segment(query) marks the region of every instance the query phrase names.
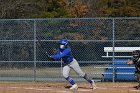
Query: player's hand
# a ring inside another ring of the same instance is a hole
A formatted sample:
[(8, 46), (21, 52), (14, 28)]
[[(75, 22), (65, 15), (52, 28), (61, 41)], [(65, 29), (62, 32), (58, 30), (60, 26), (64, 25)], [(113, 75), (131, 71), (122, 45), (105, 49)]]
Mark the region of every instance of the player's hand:
[(128, 66), (129, 65), (133, 64), (133, 61), (129, 59), (127, 62)]

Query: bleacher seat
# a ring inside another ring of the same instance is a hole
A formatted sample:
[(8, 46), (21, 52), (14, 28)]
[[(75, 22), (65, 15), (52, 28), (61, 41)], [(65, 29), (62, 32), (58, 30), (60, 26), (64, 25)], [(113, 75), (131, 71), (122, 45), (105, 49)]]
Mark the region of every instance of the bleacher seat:
[[(114, 61), (114, 65), (113, 64), (109, 64), (108, 67), (104, 70), (103, 79), (109, 81), (110, 80), (111, 81), (113, 77), (113, 73), (112, 75), (113, 71), (113, 69), (115, 74), (114, 75), (116, 81), (122, 80), (123, 81), (127, 81), (125, 80), (130, 81), (134, 80), (133, 81), (136, 79), (135, 78), (135, 66), (134, 65), (130, 65), (126, 64), (126, 63), (128, 59), (115, 59)], [(113, 67), (113, 65), (114, 66), (114, 70)]]

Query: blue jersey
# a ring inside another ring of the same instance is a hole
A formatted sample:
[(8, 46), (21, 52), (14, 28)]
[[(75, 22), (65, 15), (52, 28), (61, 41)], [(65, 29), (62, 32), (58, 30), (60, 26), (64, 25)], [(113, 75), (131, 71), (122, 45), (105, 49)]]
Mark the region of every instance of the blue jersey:
[(52, 58), (55, 60), (58, 60), (62, 58), (62, 61), (67, 64), (68, 64), (73, 61), (73, 56), (70, 48), (65, 48), (67, 49), (58, 49), (58, 50), (57, 54), (53, 55), (52, 54)]

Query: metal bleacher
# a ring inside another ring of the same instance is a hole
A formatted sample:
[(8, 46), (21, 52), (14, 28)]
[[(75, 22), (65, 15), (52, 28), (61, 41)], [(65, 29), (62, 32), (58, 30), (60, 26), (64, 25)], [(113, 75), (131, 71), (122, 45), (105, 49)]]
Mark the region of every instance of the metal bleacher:
[[(115, 60), (114, 58), (114, 63), (110, 63), (107, 68), (104, 69), (103, 80), (106, 81), (110, 81), (114, 78), (112, 77), (115, 77), (115, 80), (118, 81), (135, 81), (135, 70), (136, 70), (134, 65), (128, 65), (127, 63), (128, 59), (129, 59), (133, 56), (129, 55), (127, 56), (123, 56), (119, 55), (121, 56), (115, 56), (114, 55)], [(131, 52), (135, 50), (140, 50), (140, 47), (115, 47), (114, 50), (114, 52)], [(111, 47), (104, 47), (104, 52), (106, 52), (106, 56), (102, 56), (102, 57), (109, 58), (113, 57), (113, 56), (111, 56), (110, 57), (109, 52), (113, 52), (113, 48)], [(114, 72), (114, 76), (113, 74)]]

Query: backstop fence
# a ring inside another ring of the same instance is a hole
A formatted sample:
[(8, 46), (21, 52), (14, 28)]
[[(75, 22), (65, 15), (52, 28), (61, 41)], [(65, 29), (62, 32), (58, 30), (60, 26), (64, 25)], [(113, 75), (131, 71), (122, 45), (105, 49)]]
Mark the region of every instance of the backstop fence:
[[(44, 19), (0, 19), (0, 80), (4, 80), (35, 81), (61, 81), (65, 80), (62, 75), (62, 68), (61, 61), (52, 61), (48, 59), (46, 54), (44, 50), (40, 46), (36, 37), (38, 37), (43, 45), (47, 50), (50, 55), (56, 53), (58, 46), (57, 41), (62, 38), (67, 38), (72, 51), (75, 58), (79, 63), (83, 71), (87, 73), (90, 77), (98, 81), (114, 81), (112, 82), (118, 81), (135, 80), (134, 76), (135, 69), (134, 65), (128, 66), (126, 61), (131, 58), (131, 52), (134, 50), (139, 49), (140, 45), (140, 18), (46, 18)], [(70, 75), (78, 81), (85, 81), (77, 75), (74, 71), (71, 71)]]

